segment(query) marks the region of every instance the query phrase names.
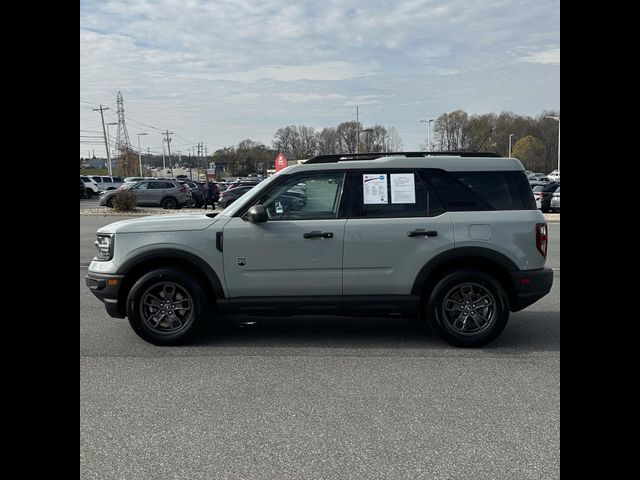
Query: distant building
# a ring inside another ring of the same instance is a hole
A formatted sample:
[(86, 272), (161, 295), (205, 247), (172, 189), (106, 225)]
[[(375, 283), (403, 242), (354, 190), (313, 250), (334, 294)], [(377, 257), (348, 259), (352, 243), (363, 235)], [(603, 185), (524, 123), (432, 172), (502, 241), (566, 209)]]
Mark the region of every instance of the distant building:
[(92, 158), (94, 159), (90, 159), (88, 163), (90, 168), (106, 168), (107, 164), (107, 163), (106, 159), (96, 158)]

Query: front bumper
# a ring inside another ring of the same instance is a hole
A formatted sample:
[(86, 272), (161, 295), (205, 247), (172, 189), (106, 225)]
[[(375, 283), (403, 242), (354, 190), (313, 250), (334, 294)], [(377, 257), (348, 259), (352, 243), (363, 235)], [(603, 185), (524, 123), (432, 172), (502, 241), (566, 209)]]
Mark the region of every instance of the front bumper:
[(553, 283), (553, 270), (549, 268), (545, 268), (537, 270), (526, 270), (514, 272), (510, 272), (513, 283), (515, 294), (511, 304), (511, 311), (515, 312), (524, 309), (549, 293)]
[(93, 294), (104, 303), (107, 312), (111, 317), (118, 318), (125, 318), (126, 315), (123, 309), (119, 308), (118, 303), (118, 292), (124, 275), (106, 274), (101, 274), (89, 271), (86, 277), (86, 284)]

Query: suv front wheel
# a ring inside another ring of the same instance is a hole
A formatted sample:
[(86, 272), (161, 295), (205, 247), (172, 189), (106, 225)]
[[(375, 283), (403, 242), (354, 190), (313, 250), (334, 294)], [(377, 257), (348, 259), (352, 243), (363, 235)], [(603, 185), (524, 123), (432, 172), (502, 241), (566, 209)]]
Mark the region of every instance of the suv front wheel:
[(438, 282), (431, 293), (427, 306), (427, 317), (431, 326), (446, 341), (456, 346), (465, 347), (480, 347), (492, 341), (505, 329), (509, 316), (509, 306), (508, 299), (503, 287), (491, 276), (483, 272), (475, 270), (460, 270), (447, 275)]
[(174, 345), (181, 344), (190, 338), (201, 325), (205, 312), (206, 300), (201, 289), (193, 279), (180, 270), (165, 268), (149, 272), (136, 281), (128, 294), (126, 310), (130, 325), (141, 338), (155, 345)]

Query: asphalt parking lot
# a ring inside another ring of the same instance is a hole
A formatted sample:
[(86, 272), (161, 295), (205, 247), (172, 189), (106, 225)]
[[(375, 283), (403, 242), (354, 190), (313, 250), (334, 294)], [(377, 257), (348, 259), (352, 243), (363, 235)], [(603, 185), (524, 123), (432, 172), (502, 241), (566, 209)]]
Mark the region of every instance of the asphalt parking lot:
[(81, 479), (159, 478), (186, 479), (548, 479), (559, 478), (560, 222), (549, 223), (550, 241), (547, 265), (555, 269), (554, 287), (549, 295), (522, 312), (514, 313), (503, 335), (485, 349), (454, 349), (413, 320), (311, 317), (261, 319), (254, 323), (239, 323), (240, 318), (207, 328), (195, 343), (181, 347), (155, 347), (136, 337), (126, 320), (112, 319), (85, 286), (86, 267), (93, 255), (94, 232), (98, 227), (127, 217), (80, 216), (80, 328), (81, 378), (80, 389)]

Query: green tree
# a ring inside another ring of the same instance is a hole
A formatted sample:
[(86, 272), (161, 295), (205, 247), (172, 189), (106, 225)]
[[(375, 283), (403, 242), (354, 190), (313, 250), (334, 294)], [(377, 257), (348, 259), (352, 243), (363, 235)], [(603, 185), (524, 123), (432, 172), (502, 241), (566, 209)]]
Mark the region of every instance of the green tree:
[(531, 135), (527, 135), (517, 141), (512, 149), (512, 156), (520, 160), (526, 169), (538, 172), (539, 171), (544, 171), (545, 165), (545, 161), (544, 157), (545, 151), (545, 146), (539, 139)]

